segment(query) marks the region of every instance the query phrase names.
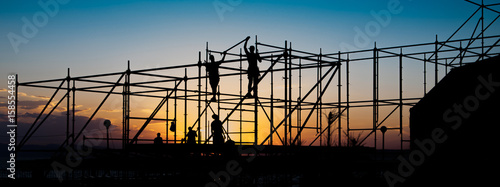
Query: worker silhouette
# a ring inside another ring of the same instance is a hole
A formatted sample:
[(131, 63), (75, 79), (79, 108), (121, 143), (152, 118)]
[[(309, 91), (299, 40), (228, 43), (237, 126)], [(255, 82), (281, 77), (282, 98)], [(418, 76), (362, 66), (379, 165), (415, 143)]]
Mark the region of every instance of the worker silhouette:
[(154, 139), (154, 143), (155, 145), (159, 145), (163, 144), (163, 140), (160, 133), (157, 133), (157, 137)]
[(212, 117), (214, 120), (211, 124), (211, 128), (213, 139), (213, 144), (216, 145), (222, 145), (224, 144), (223, 131), (222, 123), (219, 119), (219, 116), (214, 114)]
[(219, 74), (219, 67), (220, 65), (224, 60), (226, 56), (226, 52), (225, 50), (222, 54), (223, 56), (221, 60), (216, 62), (214, 56), (212, 55), (210, 55), (210, 62), (207, 62), (203, 65), (206, 67), (206, 71), (208, 72), (210, 84), (211, 85), (213, 97), (211, 98), (211, 102), (215, 102), (216, 100), (217, 87), (219, 83), (220, 79)]
[[(249, 51), (247, 49), (247, 45), (248, 41), (250, 38), (250, 36), (248, 36), (244, 44), (244, 48), (248, 62), (248, 71), (247, 69), (249, 83), (248, 81), (248, 92), (246, 96), (249, 97), (255, 97), (257, 96), (257, 88), (258, 80), (260, 75), (259, 70), (257, 63), (257, 61), (262, 62), (262, 60), (260, 56), (257, 51), (256, 51), (254, 46), (250, 46)], [(253, 85), (253, 89), (254, 95), (252, 96), (251, 93), (252, 89), (252, 85)]]
[(189, 130), (187, 134), (187, 144), (196, 144), (196, 138), (197, 136), (196, 131), (194, 131), (193, 132), (192, 127), (188, 127)]
[(171, 124), (170, 128), (169, 129), (170, 131), (175, 132), (176, 130), (176, 123), (172, 121)]

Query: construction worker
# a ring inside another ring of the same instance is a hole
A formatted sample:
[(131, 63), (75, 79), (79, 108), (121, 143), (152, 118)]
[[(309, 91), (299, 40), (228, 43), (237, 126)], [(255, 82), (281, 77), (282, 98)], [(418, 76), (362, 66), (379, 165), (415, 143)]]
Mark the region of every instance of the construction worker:
[(196, 138), (197, 136), (196, 131), (194, 131), (193, 132), (192, 127), (188, 127), (189, 130), (187, 134), (187, 144), (196, 144)]
[(220, 65), (224, 60), (226, 56), (226, 51), (224, 51), (223, 54), (223, 56), (221, 60), (216, 62), (214, 56), (212, 55), (210, 55), (210, 63), (207, 62), (204, 64), (208, 73), (209, 77), (209, 79), (212, 90), (213, 97), (211, 98), (211, 102), (215, 102), (216, 100), (217, 87), (219, 83), (220, 79), (219, 74), (219, 67)]
[(213, 144), (216, 145), (222, 145), (224, 144), (223, 131), (222, 123), (219, 119), (219, 116), (214, 114), (212, 117), (214, 120), (211, 124), (211, 128), (213, 139)]
[[(248, 62), (248, 71), (247, 69), (249, 83), (248, 81), (248, 92), (246, 96), (249, 97), (255, 97), (257, 96), (257, 88), (258, 80), (260, 75), (259, 70), (257, 63), (257, 61), (262, 62), (262, 59), (258, 53), (259, 52), (253, 52), (255, 51), (255, 47), (254, 46), (250, 46), (249, 50), (247, 50), (247, 45), (248, 41), (250, 38), (250, 36), (248, 36), (244, 44), (244, 48), (245, 52)], [(251, 93), (252, 85), (253, 89), (254, 95), (252, 96)]]
[(159, 145), (163, 144), (163, 140), (160, 133), (157, 133), (157, 137), (154, 139), (154, 143), (155, 145)]

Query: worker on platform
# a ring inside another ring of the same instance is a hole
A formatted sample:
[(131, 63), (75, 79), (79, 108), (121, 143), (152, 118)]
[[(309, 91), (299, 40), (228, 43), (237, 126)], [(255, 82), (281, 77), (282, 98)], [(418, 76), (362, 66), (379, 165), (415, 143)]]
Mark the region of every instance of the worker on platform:
[[(244, 44), (244, 48), (245, 52), (248, 62), (248, 71), (247, 69), (249, 83), (248, 81), (248, 92), (246, 96), (249, 97), (257, 97), (257, 88), (258, 80), (260, 75), (259, 70), (257, 63), (257, 61), (262, 62), (262, 59), (258, 53), (258, 51), (256, 51), (254, 46), (250, 46), (249, 50), (247, 49), (247, 45), (248, 41), (250, 38), (250, 36), (248, 36)], [(252, 87), (253, 85), (253, 90), (254, 94), (253, 96), (251, 95)]]
[(208, 73), (210, 83), (212, 90), (213, 97), (212, 97), (210, 101), (215, 103), (216, 99), (217, 87), (219, 83), (220, 79), (219, 74), (219, 67), (224, 60), (226, 56), (226, 52), (225, 50), (222, 54), (223, 56), (221, 60), (216, 62), (214, 56), (212, 55), (210, 55), (210, 61), (209, 63), (207, 62), (204, 64)]
[(214, 120), (211, 124), (211, 128), (213, 139), (213, 144), (216, 145), (222, 145), (224, 144), (223, 131), (222, 123), (219, 119), (219, 116), (214, 114), (212, 117)]
[(163, 140), (160, 133), (157, 133), (157, 137), (154, 139), (154, 143), (155, 145), (159, 145), (163, 144)]
[(197, 136), (196, 131), (194, 131), (193, 132), (192, 127), (188, 127), (188, 131), (189, 130), (187, 134), (187, 144), (196, 144), (196, 138)]

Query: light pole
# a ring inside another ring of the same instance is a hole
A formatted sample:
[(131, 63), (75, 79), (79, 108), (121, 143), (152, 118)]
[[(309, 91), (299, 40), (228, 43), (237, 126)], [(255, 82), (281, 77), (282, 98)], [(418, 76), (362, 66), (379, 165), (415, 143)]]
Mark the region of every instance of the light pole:
[(105, 126), (107, 131), (106, 135), (107, 133), (107, 139), (106, 137), (107, 143), (107, 149), (109, 149), (109, 128), (111, 125), (111, 124), (110, 120), (105, 120), (104, 122), (104, 126)]
[(382, 126), (380, 129), (380, 130), (382, 133), (382, 151), (383, 159), (385, 159), (385, 132), (387, 131), (387, 127), (386, 126)]

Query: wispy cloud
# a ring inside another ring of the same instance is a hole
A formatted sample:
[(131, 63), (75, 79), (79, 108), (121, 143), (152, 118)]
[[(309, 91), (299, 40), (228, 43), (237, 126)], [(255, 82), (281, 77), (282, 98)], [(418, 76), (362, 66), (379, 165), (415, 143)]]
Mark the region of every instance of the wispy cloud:
[(34, 99), (49, 100), (50, 98), (45, 96), (41, 96), (28, 94), (23, 92), (18, 92), (18, 97), (21, 99), (26, 99), (31, 98), (29, 99)]
[[(49, 100), (50, 98), (45, 96), (33, 95), (22, 92), (19, 92), (17, 93), (20, 100), (23, 99), (36, 99), (45, 100)], [(4, 92), (8, 92), (9, 90), (4, 88), (0, 88), (0, 93)], [(7, 98), (4, 96), (0, 96), (0, 98)]]

